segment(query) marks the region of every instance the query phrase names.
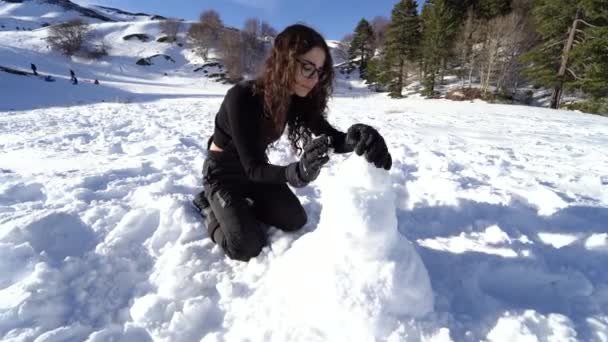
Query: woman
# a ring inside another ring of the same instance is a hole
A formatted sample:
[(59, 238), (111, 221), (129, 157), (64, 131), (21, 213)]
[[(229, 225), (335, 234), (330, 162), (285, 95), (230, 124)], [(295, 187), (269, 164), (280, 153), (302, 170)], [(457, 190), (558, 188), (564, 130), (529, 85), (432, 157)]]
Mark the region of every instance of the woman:
[[(369, 126), (361, 124), (352, 125), (346, 134), (335, 129), (326, 121), (324, 114), (334, 78), (333, 65), (329, 49), (323, 37), (312, 29), (303, 25), (294, 25), (287, 28), (276, 37), (271, 54), (266, 62), (264, 73), (256, 80), (239, 83), (229, 90), (215, 118), (215, 128), (208, 145), (208, 156), (203, 165), (203, 181), (204, 191), (195, 198), (194, 203), (207, 217), (207, 231), (212, 240), (219, 245), (230, 258), (245, 261), (258, 255), (266, 242), (265, 225), (271, 225), (285, 231), (295, 231), (304, 226), (307, 220), (307, 216), (300, 202), (288, 186), (303, 187), (316, 179), (321, 169), (328, 161), (328, 149), (332, 147), (335, 153), (344, 153), (354, 151), (379, 167), (390, 169), (392, 161), (384, 140), (376, 130)], [(284, 166), (269, 164), (266, 152), (268, 146), (280, 138), (287, 126), (291, 148), (301, 156), (300, 161)]]

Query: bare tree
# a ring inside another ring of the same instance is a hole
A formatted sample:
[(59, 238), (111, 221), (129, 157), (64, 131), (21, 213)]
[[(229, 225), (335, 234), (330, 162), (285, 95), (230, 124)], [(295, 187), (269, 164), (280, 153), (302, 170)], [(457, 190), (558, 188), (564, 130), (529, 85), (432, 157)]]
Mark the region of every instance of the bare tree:
[(259, 19), (255, 18), (247, 18), (245, 22), (243, 28), (242, 32), (243, 32), (252, 36), (258, 37), (260, 35), (261, 29), (261, 22)]
[(354, 35), (351, 33), (349, 33), (342, 38), (333, 51), (334, 56), (338, 59), (345, 61), (349, 59), (349, 51), (352, 40)]
[(175, 42), (177, 39), (177, 35), (179, 32), (181, 28), (181, 22), (177, 20), (173, 19), (168, 19), (160, 22), (160, 32), (167, 36), (167, 41), (171, 42)]
[(243, 53), (241, 35), (239, 31), (228, 29), (226, 29), (221, 32), (221, 37), (219, 43), (218, 51), (228, 71), (228, 79), (234, 82), (242, 79), (243, 74), (245, 71), (243, 65)]
[(59, 51), (67, 56), (71, 56), (81, 49), (86, 38), (89, 28), (85, 23), (78, 19), (52, 26), (49, 29), (49, 34), (46, 39), (52, 50)]
[(522, 79), (521, 72), (523, 66), (520, 62), (519, 57), (535, 45), (537, 38), (533, 25), (528, 16), (528, 12), (519, 12), (514, 10), (511, 14), (506, 17), (507, 25), (505, 28), (505, 34), (502, 52), (501, 67), (497, 76), (496, 86), (500, 89), (507, 89), (511, 91), (516, 90), (519, 83)]
[(464, 22), (463, 23), (456, 40), (454, 47), (454, 53), (458, 62), (458, 75), (460, 78), (463, 89), (467, 80), (468, 80), (468, 86), (471, 87), (473, 74), (476, 69), (479, 62), (480, 46), (483, 36), (480, 22), (475, 17), (473, 9), (469, 8)]
[(276, 37), (277, 33), (276, 29), (271, 26), (268, 22), (264, 21), (262, 21), (260, 31), (260, 36), (263, 38), (272, 37), (272, 38)]
[(218, 30), (223, 27), (223, 23), (218, 12), (214, 10), (209, 10), (202, 12), (199, 18), (199, 23), (207, 25)]
[(509, 74), (515, 73), (517, 64), (518, 57), (525, 52), (526, 46), (526, 42), (530, 41), (522, 28), (525, 26), (525, 19), (519, 14), (514, 12), (507, 15), (494, 18), (488, 23), (485, 44), (485, 48), (482, 52), (482, 73), (481, 84), (483, 92), (487, 93), (490, 86), (495, 83), (497, 89), (505, 86), (505, 82)]
[(377, 48), (381, 47), (384, 41), (386, 33), (390, 20), (383, 16), (375, 16), (370, 23), (372, 27), (374, 34), (374, 40)]
[(258, 18), (248, 18), (245, 22), (242, 32), (241, 31), (242, 39), (243, 71), (247, 73), (253, 73), (257, 72), (263, 61), (265, 56), (265, 43), (262, 36), (262, 24)]
[(199, 22), (192, 24), (189, 30), (188, 35), (189, 38), (199, 55), (206, 59), (208, 54), (209, 49), (216, 46), (218, 42), (223, 29), (223, 24), (217, 12), (213, 10), (207, 10), (200, 15)]

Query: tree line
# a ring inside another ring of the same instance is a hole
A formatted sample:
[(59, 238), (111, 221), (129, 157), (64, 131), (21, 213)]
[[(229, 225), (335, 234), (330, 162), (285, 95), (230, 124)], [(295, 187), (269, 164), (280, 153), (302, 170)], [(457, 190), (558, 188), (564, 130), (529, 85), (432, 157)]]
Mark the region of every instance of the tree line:
[[(361, 19), (353, 32), (345, 37), (334, 52), (359, 68), (360, 75), (370, 86), (379, 91), (388, 91), (392, 97), (402, 97), (402, 89), (413, 81), (420, 81), (422, 95), (430, 97), (438, 96), (438, 87), (444, 83), (446, 75), (457, 75), (461, 90), (475, 90), (484, 98), (500, 97), (513, 98), (526, 84), (551, 90), (550, 108), (563, 106), (564, 93), (580, 95), (587, 101), (565, 105), (591, 112), (608, 112), (608, 0), (427, 0), (420, 11), (416, 0), (400, 0), (393, 8), (390, 18), (378, 16), (371, 20)], [(236, 81), (248, 74), (254, 74), (261, 66), (277, 33), (269, 23), (255, 18), (248, 18), (241, 29), (225, 26), (217, 12), (212, 9), (201, 13), (198, 21), (190, 25), (186, 37), (190, 45), (197, 54), (206, 59), (212, 49), (227, 68), (229, 80)], [(104, 56), (109, 48), (104, 44), (87, 44), (88, 26), (78, 21), (51, 26), (47, 40), (52, 48), (69, 55), (82, 51), (93, 58)], [(176, 41), (183, 22), (170, 19), (160, 22), (163, 41), (171, 43)]]
[(417, 0), (401, 0), (394, 6), (390, 18), (376, 17), (371, 22), (362, 18), (352, 34), (342, 40), (343, 49), (350, 62), (356, 61), (362, 78), (379, 91), (389, 91), (392, 97), (402, 97), (402, 89), (413, 80), (420, 81), (422, 94), (429, 97), (437, 96), (437, 88), (447, 74), (457, 76), (462, 89), (477, 87), (482, 95), (513, 96), (522, 85), (527, 84), (551, 89), (550, 108), (560, 108), (565, 91), (582, 95), (588, 100), (581, 103), (584, 111), (608, 111), (608, 0), (427, 0), (419, 13)]

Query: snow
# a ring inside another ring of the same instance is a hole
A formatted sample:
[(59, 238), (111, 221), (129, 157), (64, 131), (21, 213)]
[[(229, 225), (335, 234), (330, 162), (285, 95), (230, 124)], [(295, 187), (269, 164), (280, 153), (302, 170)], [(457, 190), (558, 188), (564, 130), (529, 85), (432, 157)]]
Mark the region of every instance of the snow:
[(0, 32), (4, 31), (20, 29), (35, 30), (40, 28), (43, 24), (47, 24), (51, 25), (75, 19), (79, 19), (89, 23), (95, 23), (100, 22), (100, 19), (84, 15), (78, 11), (76, 11), (77, 7), (68, 10), (59, 4), (42, 0), (27, 0), (20, 3), (0, 2), (0, 25), (4, 25), (4, 27), (0, 26)]
[[(423, 99), (414, 95), (398, 101), (366, 90), (361, 82), (339, 76), (335, 95), (329, 104), (329, 122), (343, 131), (356, 122), (371, 124), (384, 134), (394, 161), (391, 171), (375, 169), (358, 156), (334, 154), (316, 182), (295, 191), (310, 219), (300, 232), (286, 233), (270, 227), (270, 245), (248, 263), (230, 260), (206, 237), (205, 222), (192, 207), (191, 199), (201, 188), (200, 174), (214, 117), (228, 88), (192, 71), (205, 61), (194, 60), (191, 51), (162, 43), (125, 42), (122, 37), (129, 33), (144, 33), (156, 38), (157, 23), (142, 21), (93, 24), (111, 45), (110, 55), (97, 63), (62, 57), (46, 50), (43, 30), (0, 32), (1, 65), (26, 71), (34, 61), (42, 75), (53, 74), (58, 80), (51, 84), (34, 77), (0, 73), (0, 340), (12, 341), (236, 341), (608, 341), (608, 275), (603, 271), (608, 260), (608, 126), (605, 118), (576, 112), (519, 106)], [(295, 160), (284, 137), (270, 151), (270, 161), (283, 165)], [(135, 66), (136, 59), (158, 53), (169, 54), (176, 62), (145, 67)], [(74, 68), (81, 83), (69, 85), (67, 69)], [(100, 86), (89, 83), (98, 77)]]

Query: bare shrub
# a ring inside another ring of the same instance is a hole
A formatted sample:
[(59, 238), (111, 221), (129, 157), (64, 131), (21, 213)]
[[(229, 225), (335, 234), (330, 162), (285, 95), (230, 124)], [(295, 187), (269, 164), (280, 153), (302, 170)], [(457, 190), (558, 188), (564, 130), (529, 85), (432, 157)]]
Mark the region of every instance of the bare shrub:
[(256, 73), (261, 67), (265, 58), (266, 53), (264, 37), (262, 32), (263, 24), (258, 18), (250, 18), (245, 21), (244, 27), (241, 33), (242, 50), (243, 71), (247, 73)]
[(217, 12), (213, 10), (209, 10), (204, 12), (200, 15), (199, 22), (191, 25), (188, 34), (188, 38), (198, 54), (205, 59), (207, 59), (209, 49), (216, 47), (223, 29), (223, 24)]
[(173, 19), (168, 19), (160, 22), (160, 30), (167, 38), (166, 42), (174, 42), (177, 40), (177, 36), (181, 28), (182, 23), (180, 21)]
[(224, 29), (222, 32), (219, 44), (219, 52), (225, 65), (228, 70), (228, 79), (233, 82), (237, 82), (241, 79), (244, 72), (243, 53), (241, 35), (239, 31)]
[(81, 48), (85, 42), (87, 34), (89, 30), (88, 25), (80, 20), (76, 19), (67, 22), (52, 26), (49, 29), (49, 34), (46, 39), (52, 50), (60, 52), (67, 56), (71, 56), (81, 49)]

